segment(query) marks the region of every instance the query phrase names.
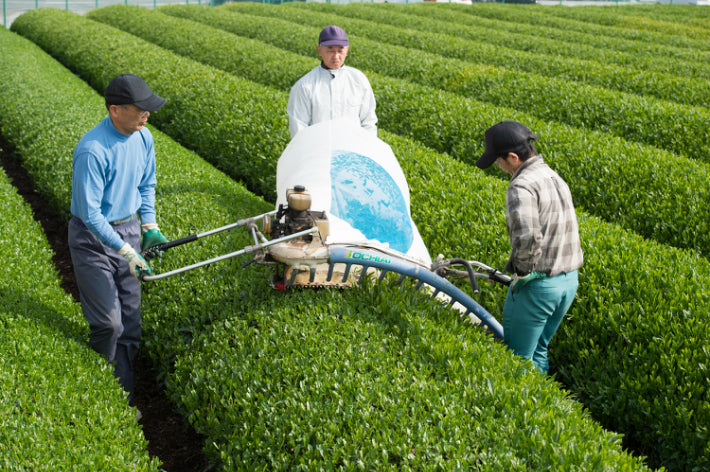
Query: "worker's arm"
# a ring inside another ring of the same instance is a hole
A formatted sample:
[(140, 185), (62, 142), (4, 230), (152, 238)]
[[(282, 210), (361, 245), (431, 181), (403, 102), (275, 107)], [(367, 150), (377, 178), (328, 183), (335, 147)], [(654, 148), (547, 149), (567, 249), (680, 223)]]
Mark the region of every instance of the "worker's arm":
[(311, 101), (299, 80), (291, 89), (287, 106), (287, 111), (289, 118), (289, 131), (292, 138), (301, 130), (311, 125), (312, 119)]
[(76, 152), (73, 161), (72, 195), (71, 210), (73, 215), (79, 218), (96, 237), (105, 245), (117, 251), (125, 244), (123, 240), (113, 228), (104, 214), (102, 207), (103, 196), (106, 183), (104, 173), (105, 164), (103, 155), (88, 152)]
[(368, 80), (365, 78), (366, 89), (365, 96), (360, 111), (360, 121), (363, 128), (377, 136), (377, 127), (376, 125), (378, 120), (375, 112), (376, 104), (374, 94)]
[(506, 221), (512, 249), (511, 256), (505, 269), (510, 272), (525, 275), (535, 271), (536, 265), (539, 261), (542, 254), (541, 242), (542, 236), (539, 220), (537, 196), (527, 189), (511, 185), (506, 195), (507, 215)]

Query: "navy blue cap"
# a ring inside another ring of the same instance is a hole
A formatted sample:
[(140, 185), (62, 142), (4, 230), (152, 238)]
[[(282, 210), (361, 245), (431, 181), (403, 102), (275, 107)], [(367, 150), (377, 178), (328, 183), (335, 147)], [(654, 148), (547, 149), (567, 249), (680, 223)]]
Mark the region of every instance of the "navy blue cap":
[(348, 46), (349, 44), (348, 38), (346, 33), (343, 29), (335, 25), (331, 25), (324, 28), (321, 32), (319, 36), (319, 45), (326, 46), (334, 45), (343, 46)]

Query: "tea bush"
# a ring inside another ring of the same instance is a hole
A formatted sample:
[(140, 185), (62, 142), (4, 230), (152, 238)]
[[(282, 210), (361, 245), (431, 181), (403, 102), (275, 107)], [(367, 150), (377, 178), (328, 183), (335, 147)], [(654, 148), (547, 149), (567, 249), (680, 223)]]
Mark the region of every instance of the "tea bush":
[[(467, 15), (458, 8), (428, 8), (424, 6), (410, 7), (392, 3), (372, 8), (369, 3), (352, 3), (347, 6), (327, 3), (305, 6), (299, 2), (292, 2), (284, 5), (335, 14), (333, 21), (341, 22), (341, 17), (356, 18), (416, 31), (422, 36), (410, 37), (411, 43), (402, 45), (419, 48), (422, 38), (432, 38), (424, 46), (424, 50), (435, 51), (446, 56), (506, 67), (557, 77), (564, 77), (617, 90), (652, 96), (690, 105), (698, 105), (706, 102), (708, 96), (695, 87), (698, 80), (710, 73), (710, 66), (699, 59), (696, 51), (666, 45), (666, 41), (647, 42), (610, 38), (605, 35), (577, 32), (564, 27), (545, 26), (538, 22), (532, 25)], [(601, 9), (594, 7), (574, 11), (587, 11), (580, 16), (588, 18), (598, 15)], [(564, 7), (544, 10), (546, 17), (571, 10)], [(441, 34), (448, 37), (436, 41)], [(638, 11), (635, 7), (624, 12)], [(655, 86), (649, 87), (648, 82), (654, 82)], [(617, 8), (611, 16), (616, 18)]]
[[(633, 141), (650, 144), (685, 156), (697, 157), (708, 145), (710, 134), (704, 127), (710, 116), (706, 109), (710, 95), (710, 85), (696, 79), (679, 83), (679, 77), (666, 75), (663, 79), (644, 70), (641, 79), (644, 89), (642, 95), (618, 92), (609, 88), (578, 82), (567, 74), (546, 74), (536, 68), (529, 71), (517, 64), (535, 64), (530, 52), (520, 53), (520, 57), (506, 62), (504, 53), (488, 51), (489, 56), (502, 58), (503, 65), (478, 57), (458, 59), (461, 53), (447, 54), (447, 50), (466, 51), (481, 49), (445, 35), (430, 38), (421, 32), (386, 26), (380, 23), (336, 17), (331, 13), (319, 13), (306, 8), (291, 8), (251, 2), (242, 2), (224, 6), (231, 11), (256, 15), (265, 18), (265, 25), (280, 25), (272, 18), (282, 18), (299, 25), (313, 27), (308, 37), (301, 38), (302, 46), (292, 51), (301, 52), (309, 45), (311, 57), (314, 40), (323, 24), (336, 21), (349, 32), (354, 52), (347, 62), (353, 66), (453, 92), (481, 101), (523, 111), (538, 118), (606, 132)], [(689, 106), (680, 103), (675, 97), (687, 90), (694, 91), (700, 99)], [(595, 75), (595, 71), (583, 63), (576, 69), (580, 75)], [(271, 43), (279, 47), (288, 48), (279, 41)], [(261, 33), (257, 30), (248, 34), (254, 38)], [(662, 93), (664, 101), (651, 97)]]
[[(439, 151), (448, 152), (470, 163), (480, 155), (483, 134), (487, 126), (503, 118), (514, 118), (524, 122), (544, 137), (539, 146), (553, 165), (569, 182), (577, 204), (592, 213), (662, 242), (707, 253), (710, 248), (710, 211), (698, 202), (710, 198), (710, 166), (694, 162), (695, 172), (687, 173), (688, 160), (653, 148), (645, 147), (600, 133), (592, 132), (543, 121), (512, 110), (494, 107), (453, 94), (388, 77), (369, 73), (377, 99), (380, 127), (399, 134), (410, 136)], [(180, 22), (166, 18), (158, 12), (134, 7), (115, 6), (93, 10), (88, 17), (107, 22), (173, 50), (241, 76), (286, 90), (314, 65), (314, 61), (253, 41), (187, 22)], [(161, 12), (187, 17), (244, 34), (259, 30), (261, 39), (276, 42), (278, 36), (291, 38), (275, 44), (292, 49), (306, 49), (318, 31), (294, 24), (244, 15), (226, 14), (219, 9), (194, 5), (172, 5), (160, 8)], [(274, 33), (268, 28), (253, 29), (250, 24), (254, 21), (276, 25)], [(284, 111), (287, 97), (282, 96), (283, 105), (277, 108)], [(172, 35), (162, 34), (165, 30), (180, 32)], [(672, 200), (665, 197), (669, 192), (675, 196)], [(679, 213), (684, 221), (679, 225)], [(627, 182), (634, 182), (631, 190)]]
[[(198, 430), (208, 435), (207, 450), (223, 469), (364, 467), (433, 470), (451, 467), (520, 470), (531, 466), (583, 469), (589, 462), (618, 470), (648, 470), (640, 461), (621, 451), (618, 435), (606, 431), (551, 381), (532, 372), (484, 332), (459, 320), (449, 309), (415, 291), (384, 285), (344, 291), (276, 292), (268, 286), (266, 273), (258, 268), (243, 269), (234, 260), (159, 282), (144, 284), (144, 348), (166, 374), (169, 393)], [(154, 129), (158, 162), (157, 218), (164, 233), (182, 235), (204, 225), (217, 226), (273, 207)], [(78, 79), (57, 64), (51, 64), (46, 62), (32, 73), (9, 75), (6, 84), (10, 90), (33, 90), (26, 99), (38, 107), (2, 107), (12, 137), (22, 118), (47, 117), (35, 126), (35, 148), (17, 147), (26, 162), (54, 163), (58, 155), (71, 154), (72, 145), (52, 141), (53, 115), (72, 115), (59, 105), (48, 117), (44, 103), (58, 89), (64, 92), (61, 100), (86, 102), (88, 113), (105, 113), (101, 96), (84, 88), (58, 87)], [(247, 244), (248, 234), (232, 234), (186, 248), (171, 250), (152, 264), (161, 271)], [(47, 199), (60, 200), (58, 188), (70, 185), (70, 164), (64, 162), (56, 184), (39, 189)], [(22, 51), (15, 51), (12, 62), (31, 62)], [(71, 439), (62, 443), (69, 452), (78, 454)], [(481, 181), (499, 185), (497, 180), (481, 175)], [(110, 409), (120, 400), (105, 402)]]
[[(707, 41), (675, 34), (670, 35), (665, 31), (653, 31), (645, 28), (623, 27), (615, 13), (611, 11), (593, 13), (588, 12), (568, 13), (560, 12), (556, 15), (548, 15), (539, 10), (532, 9), (527, 11), (526, 15), (519, 15), (513, 10), (488, 4), (475, 9), (456, 10), (460, 13), (469, 14), (475, 22), (488, 18), (503, 23), (531, 27), (535, 25), (544, 25), (555, 29), (583, 33), (594, 45), (605, 45), (606, 50), (618, 48), (634, 53), (646, 55), (647, 59), (655, 53), (667, 52), (669, 47), (683, 50), (689, 59), (693, 60), (693, 50), (706, 53), (710, 48)], [(682, 16), (684, 22), (690, 18), (706, 15), (703, 11), (689, 10), (686, 5), (686, 15)], [(657, 16), (665, 18), (665, 13), (671, 10), (680, 11), (667, 5), (653, 11)], [(640, 25), (645, 20), (638, 18)], [(641, 12), (642, 8), (635, 11)]]
[[(551, 350), (560, 376), (579, 395), (596, 418), (625, 434), (627, 442), (649, 456), (649, 462), (678, 470), (707, 467), (707, 430), (709, 406), (702, 389), (707, 383), (707, 372), (690, 366), (706, 365), (708, 294), (707, 288), (708, 260), (649, 241), (579, 211), (586, 258), (578, 299)], [(209, 446), (215, 455), (238, 457), (276, 468), (286, 460), (282, 453), (252, 457), (242, 446), (255, 439), (233, 439), (263, 432), (257, 439), (268, 444), (290, 447), (304, 454), (288, 465), (308, 464), (326, 448), (351, 461), (363, 447), (341, 450), (333, 435), (319, 444), (319, 436), (304, 444), (300, 435), (286, 444), (283, 435), (267, 436), (283, 407), (298, 431), (308, 430), (330, 411), (321, 401), (310, 414), (307, 402), (288, 403), (287, 398), (303, 398), (299, 391), (312, 383), (316, 397), (333, 388), (321, 378), (290, 379), (293, 371), (280, 369), (294, 358), (307, 367), (313, 364), (307, 340), (315, 336), (308, 323), (321, 316), (326, 334), (335, 318), (369, 320), (372, 314), (366, 307), (376, 303), (382, 313), (399, 317), (385, 333), (408, 332), (456, 332), (461, 322), (449, 319), (430, 325), (416, 317), (424, 313), (437, 320), (440, 307), (425, 305), (403, 310), (412, 316), (400, 322), (401, 315), (387, 311), (390, 305), (410, 307), (406, 297), (379, 307), (380, 291), (343, 293), (345, 303), (329, 303), (332, 292), (299, 294), (289, 294), (289, 298), (269, 296), (262, 279), (244, 277), (227, 265), (148, 288), (151, 309), (171, 311), (156, 322), (169, 338), (177, 338), (175, 382), (170, 384), (175, 398), (188, 407), (186, 413), (201, 430), (214, 431), (215, 443)], [(382, 130), (382, 135), (399, 157), (412, 190), (412, 212), (432, 253), (472, 254), (497, 266), (505, 259), (503, 208), (504, 183), (407, 139)], [(150, 72), (155, 49), (118, 31), (60, 11), (44, 11), (22, 16), (25, 32), (51, 51), (53, 45), (42, 36), (64, 36), (63, 25), (100, 45), (110, 36), (114, 41), (113, 51), (92, 56), (108, 74), (120, 68)], [(465, 369), (471, 375), (498, 369), (502, 375), (517, 375), (517, 364), (496, 364), (498, 345), (488, 357), (476, 354), (466, 355), (480, 362), (477, 368)], [(529, 452), (507, 445), (508, 454), (490, 460), (513, 468), (527, 459), (539, 465), (549, 458), (519, 458)], [(242, 383), (236, 372), (249, 356), (262, 361), (265, 371)], [(249, 418), (257, 432), (231, 427), (226, 418), (241, 425), (249, 413), (245, 405), (256, 405), (263, 420)], [(520, 428), (520, 413), (512, 412), (513, 426), (504, 428), (506, 437), (501, 444), (518, 444), (514, 430)], [(292, 356), (276, 351), (269, 343), (282, 332), (285, 346), (293, 346)], [(209, 350), (215, 342), (244, 354), (235, 359)], [(379, 391), (373, 385), (389, 384), (385, 376), (363, 380), (363, 391)], [(324, 356), (322, 372), (343, 372), (340, 362)], [(550, 409), (534, 411), (535, 419), (526, 424), (558, 428), (542, 420)], [(49, 17), (58, 19), (44, 35), (32, 30)], [(78, 59), (71, 65), (90, 80), (97, 80), (86, 57), (87, 67), (77, 67)], [(221, 103), (232, 104), (234, 87), (221, 87)], [(271, 113), (283, 113), (286, 98), (282, 92), (281, 100), (270, 103)], [(495, 313), (502, 301), (502, 291), (492, 291), (497, 303), (484, 303)], [(192, 214), (220, 214), (205, 202)], [(263, 338), (239, 339), (246, 325)], [(214, 101), (195, 104), (197, 114), (220, 101), (216, 92)], [(361, 334), (367, 339), (379, 339), (379, 325)], [(451, 346), (444, 341), (447, 350), (468, 349), (474, 342)], [(261, 103), (259, 97), (243, 97), (245, 107)], [(191, 63), (178, 58), (187, 75), (194, 72)], [(283, 385), (283, 394), (276, 398), (268, 395)], [(380, 407), (380, 422), (392, 411)], [(360, 438), (354, 426), (347, 430), (351, 438)], [(452, 426), (453, 430), (478, 435), (467, 428)], [(476, 330), (468, 334), (477, 340), (483, 334)], [(542, 440), (533, 439), (530, 447), (539, 448)], [(401, 438), (405, 431), (399, 428), (392, 438)], [(176, 57), (165, 53), (164, 65)], [(357, 419), (370, 424), (363, 411)], [(400, 342), (412, 341), (412, 336), (402, 336)], [(356, 372), (372, 370), (370, 366), (362, 366)], [(157, 84), (165, 90), (172, 89), (158, 80)], [(279, 379), (276, 386), (263, 379)], [(352, 358), (342, 365), (355, 366)], [(238, 394), (248, 388), (246, 399)], [(442, 454), (433, 448), (433, 458)], [(489, 383), (476, 381), (478, 388)], [(625, 186), (635, 192), (631, 181)], [(224, 283), (212, 283), (215, 276)], [(315, 343), (329, 345), (322, 338)], [(197, 119), (191, 126), (202, 127)], [(354, 398), (346, 389), (343, 396)]]
[[(41, 226), (33, 218), (32, 211), (12, 185), (5, 172), (0, 170), (0, 256), (4, 269), (0, 274), (0, 415), (0, 468), (4, 471), (62, 471), (66, 470), (159, 471), (159, 460), (150, 457), (146, 449), (147, 443), (110, 366), (87, 345), (88, 329), (79, 306), (61, 287), (52, 259), (53, 255)], [(64, 127), (75, 110), (68, 106), (53, 116), (24, 89), (33, 85), (31, 76), (45, 85), (59, 77), (52, 71), (60, 66), (31, 42), (2, 28), (0, 32), (0, 83), (0, 129), (13, 148), (31, 153), (42, 149), (58, 135), (42, 126), (34, 127), (31, 116), (39, 112), (44, 115), (44, 123)], [(91, 88), (65, 71), (55, 90), (88, 93)], [(36, 183), (43, 184), (53, 164), (50, 159), (37, 174)], [(36, 159), (22, 161), (30, 168), (41, 169)], [(63, 194), (63, 187), (55, 186), (56, 194)], [(28, 155), (22, 151), (18, 158)], [(8, 155), (12, 149), (3, 149)]]
[[(186, 147), (197, 150), (212, 161), (218, 168), (238, 178), (247, 179), (252, 190), (259, 194), (273, 196), (275, 184), (274, 162), (266, 157), (277, 155), (286, 145), (288, 133), (284, 116), (272, 113), (270, 104), (277, 100), (273, 91), (245, 80), (240, 80), (220, 71), (174, 56), (165, 67), (151, 68), (151, 72), (135, 71), (153, 85), (154, 90), (169, 100), (167, 105), (151, 115), (151, 121), (181, 136), (180, 140)], [(115, 60), (124, 62), (107, 69), (99, 60), (78, 74), (94, 87), (102, 91), (114, 76), (130, 67), (132, 57), (116, 56)], [(73, 61), (85, 61), (96, 54), (91, 50), (98, 45), (93, 43), (73, 44), (75, 40), (68, 37), (63, 39), (54, 35), (57, 58), (67, 64), (71, 70)], [(150, 64), (163, 64), (165, 51), (149, 48), (137, 53)], [(263, 104), (247, 109), (240, 105), (246, 102), (246, 97), (263, 100)], [(226, 88), (233, 92), (235, 99), (232, 103), (219, 103)], [(126, 34), (127, 48), (131, 43), (138, 49), (144, 42)], [(184, 123), (204, 123), (200, 129), (188, 127)], [(23, 20), (12, 29), (19, 32)], [(38, 12), (41, 16), (44, 10), (40, 9), (30, 13)], [(250, 155), (257, 159), (244, 159)], [(105, 47), (113, 48), (110, 42)], [(234, 117), (234, 121), (229, 123), (230, 117)], [(165, 90), (168, 85), (173, 91)]]

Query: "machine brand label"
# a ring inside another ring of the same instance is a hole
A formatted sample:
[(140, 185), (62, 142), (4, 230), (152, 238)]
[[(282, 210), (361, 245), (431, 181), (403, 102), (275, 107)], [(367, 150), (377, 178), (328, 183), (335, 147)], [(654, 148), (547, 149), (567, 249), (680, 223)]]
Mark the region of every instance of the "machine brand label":
[(358, 252), (352, 250), (348, 250), (346, 254), (347, 258), (355, 259), (363, 261), (371, 261), (389, 264), (391, 263), (391, 259), (384, 256)]

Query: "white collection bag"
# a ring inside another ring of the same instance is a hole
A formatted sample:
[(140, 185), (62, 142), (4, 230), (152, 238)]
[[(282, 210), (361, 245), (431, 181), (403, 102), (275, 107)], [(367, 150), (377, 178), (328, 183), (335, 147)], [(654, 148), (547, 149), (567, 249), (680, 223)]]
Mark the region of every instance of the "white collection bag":
[(327, 212), (331, 232), (325, 244), (363, 244), (388, 248), (416, 259), (428, 267), (431, 265), (431, 258), (411, 216), (409, 189), (403, 172), (390, 147), (373, 134), (362, 129), (355, 120), (339, 119), (320, 123), (301, 130), (292, 140), (282, 154), (277, 165), (277, 205), (286, 203), (286, 190), (302, 184), (312, 196), (311, 210)]

